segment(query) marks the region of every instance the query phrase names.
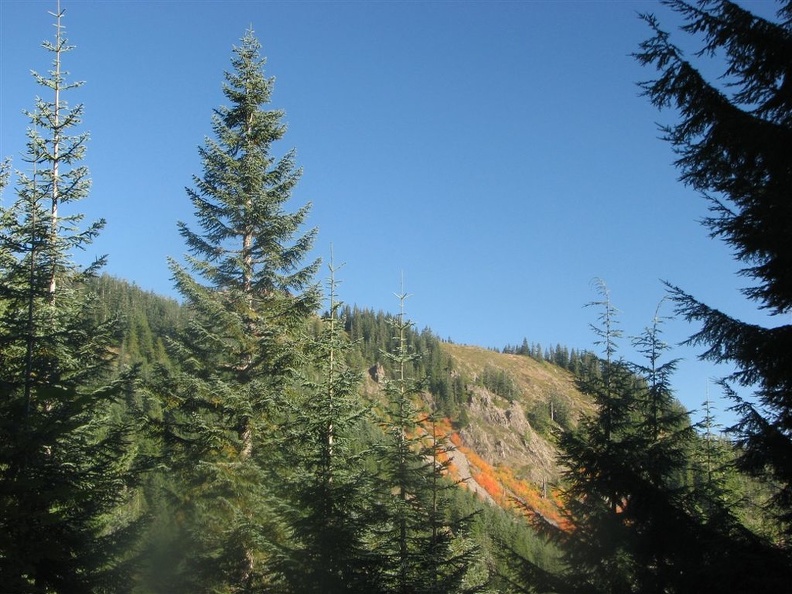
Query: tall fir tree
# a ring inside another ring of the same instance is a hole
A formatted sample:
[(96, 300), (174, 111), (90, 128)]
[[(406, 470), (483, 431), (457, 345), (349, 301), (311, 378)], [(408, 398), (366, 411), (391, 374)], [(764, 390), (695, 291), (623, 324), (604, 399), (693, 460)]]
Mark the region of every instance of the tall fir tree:
[(435, 430), (435, 417), (422, 401), (424, 382), (407, 374), (419, 355), (408, 348), (407, 335), (413, 324), (405, 317), (404, 306), (407, 294), (399, 294), (400, 313), (389, 320), (395, 348), (382, 354), (391, 362), (393, 377), (385, 378), (384, 389), (387, 400), (383, 425), (385, 440), (380, 454), (382, 507), (384, 521), (376, 546), (384, 561), (382, 592), (401, 594), (477, 591), (481, 584), (466, 585), (465, 578), (475, 550), (466, 544), (464, 531), (467, 518), (454, 523), (445, 520), (443, 490), (452, 486), (444, 482), (448, 462), (446, 445)]
[(289, 469), (281, 497), (288, 503), (286, 514), (292, 536), (276, 566), (285, 577), (288, 591), (296, 593), (327, 593), (357, 592), (361, 594), (380, 591), (381, 560), (369, 545), (373, 530), (378, 519), (374, 502), (374, 486), (367, 458), (371, 455), (360, 442), (359, 436), (366, 423), (372, 423), (369, 404), (363, 401), (360, 391), (361, 375), (345, 362), (353, 346), (344, 330), (344, 321), (339, 314), (343, 305), (337, 298), (336, 267), (330, 259), (328, 289), (329, 306), (301, 366), (303, 390), (281, 430), (286, 437), (284, 444)]
[(53, 67), (47, 75), (33, 75), (44, 91), (29, 115), (28, 141), (24, 159), (30, 170), (17, 173), (16, 201), (0, 212), (0, 504), (0, 583), (6, 592), (123, 592), (129, 588), (137, 524), (131, 502), (138, 476), (137, 457), (130, 426), (121, 421), (122, 402), (131, 387), (132, 375), (127, 372), (114, 381), (110, 377), (117, 329), (113, 323), (96, 323), (93, 313), (95, 302), (85, 283), (104, 260), (82, 269), (71, 260), (74, 249), (87, 247), (103, 226), (102, 221), (83, 227), (81, 214), (65, 214), (60, 207), (72, 205), (89, 195), (88, 169), (82, 164), (87, 134), (74, 131), (81, 125), (82, 104), (70, 108), (63, 95), (81, 84), (69, 82), (60, 62), (70, 48), (64, 35), (63, 10), (55, 11), (55, 40), (42, 45), (53, 57)]
[(573, 528), (568, 534), (554, 529), (555, 535), (561, 539), (569, 572), (565, 577), (571, 591), (629, 592), (636, 570), (629, 553), (633, 545), (628, 529), (620, 520), (630, 490), (624, 470), (629, 463), (624, 456), (629, 450), (624, 443), (629, 440), (634, 406), (635, 382), (625, 361), (618, 359), (618, 342), (622, 334), (618, 326), (617, 311), (603, 282), (597, 281), (597, 288), (602, 298), (590, 305), (601, 308), (597, 324), (592, 325), (603, 357), (579, 379), (580, 389), (592, 397), (597, 407), (596, 415), (582, 420), (576, 429), (562, 434), (559, 441), (561, 463), (566, 469), (563, 495), (566, 514)]
[(204, 172), (187, 191), (200, 229), (196, 231), (182, 222), (178, 226), (190, 252), (187, 268), (171, 262), (175, 284), (192, 316), (185, 330), (172, 347), (182, 372), (161, 381), (158, 390), (166, 403), (165, 434), (166, 451), (174, 472), (173, 504), (164, 514), (177, 516), (184, 552), (168, 582), (170, 591), (215, 592), (251, 591), (270, 582), (265, 570), (283, 536), (284, 527), (276, 512), (273, 483), (279, 480), (278, 449), (274, 432), (284, 411), (298, 356), (303, 326), (318, 304), (318, 291), (312, 283), (318, 263), (303, 264), (316, 232), (300, 233), (310, 205), (291, 213), (284, 210), (300, 175), (291, 150), (278, 158), (273, 150), (285, 132), (282, 111), (265, 108), (270, 102), (274, 79), (264, 77), (260, 45), (250, 29), (233, 52), (232, 71), (226, 73), (223, 91), (230, 104), (216, 109), (212, 121), (214, 136), (199, 149)]
[(683, 32), (703, 39), (703, 47), (694, 57), (717, 56), (724, 70), (721, 79), (708, 78), (701, 67), (683, 53), (653, 15), (643, 16), (655, 35), (641, 44), (637, 57), (641, 64), (655, 66), (660, 77), (642, 84), (646, 95), (657, 108), (674, 108), (681, 121), (661, 128), (679, 157), (676, 162), (683, 182), (702, 194), (710, 205), (711, 216), (704, 221), (712, 236), (721, 238), (730, 246), (736, 259), (746, 266), (740, 272), (756, 284), (743, 290), (746, 297), (779, 321), (775, 324), (748, 323), (700, 301), (679, 287), (670, 287), (681, 315), (702, 325), (688, 342), (707, 347), (702, 357), (735, 366), (729, 382), (754, 390), (755, 398), (737, 398), (742, 467), (760, 476), (766, 475), (781, 487), (774, 501), (788, 538), (792, 533), (792, 383), (792, 326), (783, 320), (792, 310), (792, 246), (789, 239), (792, 226), (792, 203), (788, 197), (792, 181), (792, 91), (792, 1), (778, 2), (777, 19), (761, 17), (730, 1), (703, 0), (694, 4), (678, 0), (664, 2), (684, 19)]
[(580, 388), (591, 395), (597, 405), (597, 413), (560, 437), (561, 462), (568, 469), (565, 474), (564, 503), (570, 530), (552, 529), (563, 549), (567, 568), (562, 576), (548, 576), (535, 572), (543, 581), (542, 586), (574, 592), (678, 592), (677, 576), (690, 567), (686, 561), (687, 547), (696, 545), (679, 537), (694, 534), (695, 523), (685, 512), (684, 480), (689, 442), (694, 435), (686, 414), (675, 402), (669, 381), (676, 365), (676, 360), (663, 361), (668, 347), (661, 339), (661, 319), (657, 314), (651, 326), (633, 340), (633, 345), (645, 361), (634, 365), (617, 357), (620, 332), (617, 328), (616, 313), (606, 287), (600, 282), (601, 300), (592, 304), (601, 308), (598, 324), (593, 327), (604, 356), (580, 380)]
[(679, 360), (666, 358), (671, 347), (662, 338), (664, 318), (659, 313), (664, 300), (658, 306), (651, 324), (639, 335), (632, 339), (632, 345), (643, 360), (628, 366), (638, 381), (633, 391), (632, 422), (629, 438), (624, 440), (626, 474), (630, 480), (622, 508), (620, 521), (631, 528), (633, 548), (629, 552), (634, 561), (636, 572), (634, 591), (659, 592), (680, 591), (679, 576), (690, 571), (695, 564), (698, 544), (696, 537), (698, 522), (697, 514), (691, 514), (688, 502), (689, 486), (686, 482), (686, 474), (690, 464), (688, 457), (695, 434), (687, 413), (674, 396), (671, 380)]
[(596, 414), (560, 437), (561, 461), (566, 468), (564, 504), (570, 530), (544, 527), (557, 539), (565, 555), (566, 569), (561, 575), (548, 575), (534, 568), (526, 574), (536, 578), (538, 591), (599, 592), (695, 592), (713, 589), (722, 592), (776, 591), (787, 577), (784, 558), (765, 541), (745, 528), (730, 508), (726, 492), (703, 488), (687, 479), (690, 470), (696, 466), (694, 450), (697, 437), (686, 413), (674, 398), (670, 382), (677, 361), (664, 359), (669, 347), (662, 339), (662, 318), (656, 315), (652, 324), (632, 342), (644, 361), (636, 364), (613, 359), (615, 348), (611, 302), (604, 292), (599, 330), (604, 356), (595, 372), (581, 381), (581, 388), (592, 395), (599, 408)]

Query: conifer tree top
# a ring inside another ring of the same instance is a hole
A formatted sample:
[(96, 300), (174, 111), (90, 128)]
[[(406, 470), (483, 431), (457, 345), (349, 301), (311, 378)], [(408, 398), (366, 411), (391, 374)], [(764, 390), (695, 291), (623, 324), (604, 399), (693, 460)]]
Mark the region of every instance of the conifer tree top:
[(191, 261), (195, 269), (214, 287), (233, 288), (247, 294), (268, 294), (274, 291), (299, 292), (308, 286), (316, 270), (317, 262), (304, 265), (302, 261), (312, 245), (316, 230), (300, 232), (310, 209), (310, 203), (289, 214), (285, 208), (302, 172), (295, 164), (295, 153), (292, 148), (279, 156), (275, 151), (275, 143), (284, 137), (283, 110), (269, 108), (274, 80), (264, 76), (265, 59), (260, 56), (260, 45), (252, 30), (248, 28), (239, 46), (233, 49), (232, 70), (225, 73), (223, 92), (229, 103), (214, 110), (212, 120), (213, 138), (207, 138), (199, 152), (203, 165), (203, 174), (193, 178), (194, 188), (187, 188), (201, 231), (194, 231), (181, 222), (180, 230), (193, 257)]

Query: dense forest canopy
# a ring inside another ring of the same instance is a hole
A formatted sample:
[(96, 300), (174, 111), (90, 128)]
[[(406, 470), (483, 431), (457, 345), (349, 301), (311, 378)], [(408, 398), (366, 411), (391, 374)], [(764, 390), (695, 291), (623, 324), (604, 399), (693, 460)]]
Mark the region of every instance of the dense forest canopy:
[[(397, 294), (395, 315), (343, 304), (338, 297), (340, 266), (311, 259), (316, 230), (306, 226), (312, 204), (292, 204), (301, 175), (294, 150), (286, 147), (284, 112), (271, 106), (274, 86), (254, 30), (245, 31), (223, 76), (224, 104), (214, 110), (198, 153), (201, 170), (184, 183), (192, 222), (175, 222), (189, 255), (169, 262), (179, 300), (167, 299), (102, 273), (105, 259), (80, 267), (73, 257), (103, 232), (104, 220), (86, 221), (78, 211), (90, 188), (82, 107), (66, 100), (77, 86), (64, 69), (71, 49), (58, 3), (54, 39), (43, 44), (53, 63), (47, 74), (33, 74), (41, 90), (30, 111), (26, 151), (17, 169), (5, 160), (0, 168), (0, 187), (8, 198), (0, 209), (0, 588), (9, 592), (226, 592), (760, 592), (785, 591), (792, 577), (790, 534), (792, 530), (792, 368), (789, 325), (762, 326), (735, 319), (671, 284), (668, 293), (677, 314), (699, 325), (689, 342), (703, 348), (703, 357), (733, 363), (736, 371), (719, 384), (733, 400), (739, 423), (723, 436), (706, 400), (702, 422), (695, 424), (673, 394), (678, 359), (664, 337), (668, 304), (661, 303), (644, 330), (628, 340), (607, 284), (597, 282), (591, 351), (524, 343), (496, 352), (448, 344), (427, 329), (418, 331), (407, 315), (408, 294)], [(680, 33), (702, 41), (702, 53), (688, 59), (654, 15), (643, 15), (650, 36), (634, 54), (639, 63), (657, 68), (657, 78), (641, 84), (647, 99), (676, 118), (661, 130), (678, 155), (679, 176), (710, 203), (709, 232), (729, 246), (753, 285), (744, 291), (749, 300), (783, 320), (790, 312), (790, 130), (792, 103), (792, 2), (779, 2), (777, 20), (757, 16), (731, 1), (665, 2), (685, 22)], [(729, 85), (710, 81), (696, 66), (697, 57), (720, 54)]]

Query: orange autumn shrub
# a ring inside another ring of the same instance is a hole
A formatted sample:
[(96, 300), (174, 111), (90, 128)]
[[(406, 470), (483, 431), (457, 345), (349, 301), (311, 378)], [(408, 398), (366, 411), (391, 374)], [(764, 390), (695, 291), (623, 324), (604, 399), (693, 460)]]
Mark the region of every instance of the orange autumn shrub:
[(473, 476), (474, 480), (491, 496), (497, 501), (503, 501), (503, 489), (501, 485), (491, 473), (487, 472), (481, 472)]

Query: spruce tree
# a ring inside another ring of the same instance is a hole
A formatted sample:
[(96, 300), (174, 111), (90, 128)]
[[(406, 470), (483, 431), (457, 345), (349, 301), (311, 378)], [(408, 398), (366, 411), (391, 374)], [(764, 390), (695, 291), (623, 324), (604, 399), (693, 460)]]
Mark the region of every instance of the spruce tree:
[(553, 530), (564, 552), (567, 569), (562, 576), (540, 576), (540, 585), (576, 592), (694, 592), (712, 589), (722, 592), (775, 591), (785, 579), (784, 560), (769, 544), (742, 526), (730, 508), (728, 494), (688, 481), (688, 473), (697, 464), (693, 454), (697, 437), (687, 415), (673, 396), (670, 381), (677, 361), (664, 359), (670, 347), (662, 340), (662, 318), (656, 314), (652, 324), (632, 343), (645, 360), (637, 364), (614, 360), (615, 348), (610, 300), (605, 296), (600, 330), (605, 357), (600, 361), (599, 372), (582, 380), (581, 388), (590, 392), (598, 406), (597, 415), (583, 421), (578, 429), (560, 436), (561, 462), (566, 466), (564, 500), (570, 531)]
[(344, 321), (340, 316), (343, 304), (337, 298), (336, 266), (331, 261), (328, 288), (329, 307), (300, 367), (303, 389), (279, 431), (285, 436), (283, 444), (288, 468), (281, 497), (287, 504), (285, 512), (292, 536), (275, 568), (284, 574), (288, 591), (296, 593), (326, 593), (357, 592), (362, 594), (379, 591), (381, 560), (370, 547), (370, 541), (377, 518), (372, 478), (367, 460), (371, 455), (360, 442), (359, 434), (366, 424), (371, 423), (370, 406), (364, 402), (360, 393), (361, 375), (345, 362), (353, 346), (344, 330)]
[(447, 447), (435, 429), (435, 417), (422, 401), (424, 382), (408, 375), (408, 370), (419, 356), (408, 348), (407, 335), (413, 323), (405, 318), (404, 305), (407, 295), (403, 293), (398, 296), (400, 303), (400, 315), (389, 319), (395, 350), (382, 353), (391, 363), (393, 377), (385, 378), (384, 389), (387, 401), (383, 426), (386, 435), (380, 456), (384, 521), (376, 550), (383, 556), (384, 568), (382, 591), (401, 594), (475, 591), (479, 585), (466, 586), (465, 579), (474, 551), (465, 541), (464, 531), (467, 518), (453, 523), (445, 519), (442, 491), (454, 485), (443, 481), (447, 465)]
[(130, 426), (117, 419), (123, 418), (123, 398), (132, 386), (129, 372), (114, 381), (110, 376), (118, 329), (113, 322), (95, 323), (94, 301), (86, 283), (104, 260), (82, 269), (71, 260), (74, 249), (86, 247), (101, 229), (102, 221), (82, 227), (82, 215), (63, 213), (61, 206), (71, 207), (89, 193), (88, 169), (82, 164), (87, 134), (74, 131), (81, 125), (82, 105), (70, 107), (62, 95), (81, 84), (69, 82), (60, 61), (71, 48), (64, 37), (63, 10), (55, 11), (55, 40), (42, 45), (53, 57), (53, 69), (46, 75), (33, 74), (43, 91), (29, 115), (28, 140), (24, 160), (29, 170), (17, 172), (16, 200), (0, 213), (0, 468), (0, 585), (7, 592), (122, 592), (129, 588), (136, 531), (135, 511), (130, 505), (137, 477), (137, 457)]
[[(677, 362), (662, 360), (669, 347), (661, 340), (661, 318), (656, 315), (651, 326), (632, 342), (644, 359), (644, 363), (632, 364), (617, 358), (619, 333), (615, 311), (604, 283), (599, 283), (602, 299), (593, 304), (601, 308), (598, 325), (593, 326), (603, 353), (602, 359), (579, 380), (580, 389), (593, 397), (598, 408), (595, 416), (583, 420), (577, 429), (562, 434), (559, 441), (562, 463), (566, 468), (564, 494), (565, 512), (571, 528), (567, 533), (554, 528), (554, 535), (562, 545), (567, 568), (560, 580), (568, 591), (620, 592), (677, 592), (676, 576), (688, 569), (689, 547), (694, 547), (695, 521), (687, 515), (685, 506), (684, 473), (687, 463), (687, 446), (693, 434), (686, 414), (674, 400), (669, 381)], [(545, 584), (558, 584), (559, 576), (544, 577)]]
[(277, 546), (283, 542), (283, 525), (275, 511), (274, 485), (279, 479), (277, 427), (287, 407), (304, 324), (317, 305), (317, 291), (312, 282), (317, 263), (303, 264), (315, 232), (300, 233), (310, 205), (288, 213), (285, 206), (299, 178), (292, 150), (278, 157), (274, 150), (285, 132), (282, 111), (269, 109), (274, 79), (264, 77), (260, 45), (251, 29), (233, 51), (232, 70), (226, 73), (223, 91), (230, 105), (215, 109), (212, 121), (214, 135), (199, 149), (204, 171), (187, 191), (200, 229), (196, 230), (181, 222), (178, 226), (190, 252), (186, 267), (171, 262), (176, 285), (192, 317), (172, 349), (182, 372), (162, 379), (156, 389), (166, 405), (164, 439), (174, 478), (172, 505), (163, 515), (182, 518), (176, 525), (184, 555), (171, 564), (170, 591), (246, 591), (264, 586), (271, 578), (264, 572)]
[(596, 415), (583, 419), (575, 430), (561, 434), (559, 442), (561, 463), (566, 469), (563, 495), (566, 513), (574, 530), (567, 534), (559, 532), (568, 568), (566, 579), (571, 585), (570, 590), (614, 592), (628, 592), (635, 577), (636, 568), (630, 556), (632, 544), (628, 528), (620, 520), (630, 490), (624, 470), (629, 464), (624, 455), (629, 452), (626, 442), (630, 439), (636, 387), (627, 363), (618, 358), (618, 341), (622, 333), (618, 326), (617, 311), (611, 302), (609, 292), (604, 283), (599, 280), (597, 286), (602, 299), (591, 304), (601, 309), (598, 325), (592, 325), (603, 356), (579, 380), (580, 389), (592, 397), (597, 406)]
[[(788, 189), (792, 186), (792, 69), (792, 1), (778, 2), (777, 19), (759, 17), (734, 2), (709, 0), (693, 4), (679, 0), (670, 0), (665, 3), (684, 18), (683, 33), (702, 38), (703, 46), (693, 59), (686, 57), (653, 15), (644, 15), (655, 36), (642, 43), (637, 58), (641, 64), (655, 66), (659, 78), (641, 84), (646, 94), (656, 107), (676, 109), (680, 122), (662, 127), (666, 139), (677, 152), (682, 181), (706, 197), (712, 214), (704, 222), (712, 236), (724, 240), (744, 267), (740, 273), (755, 284), (742, 290), (747, 298), (778, 321), (774, 324), (749, 323), (736, 318), (675, 286), (670, 288), (681, 315), (702, 325), (688, 342), (706, 347), (702, 357), (735, 366), (728, 382), (754, 390), (755, 398), (736, 398), (741, 466), (759, 476), (765, 475), (780, 486), (775, 502), (788, 537), (792, 532), (792, 382), (792, 326), (784, 319), (792, 310), (792, 246), (790, 239), (792, 212)], [(708, 78), (698, 60), (715, 55), (723, 67), (723, 78)]]

